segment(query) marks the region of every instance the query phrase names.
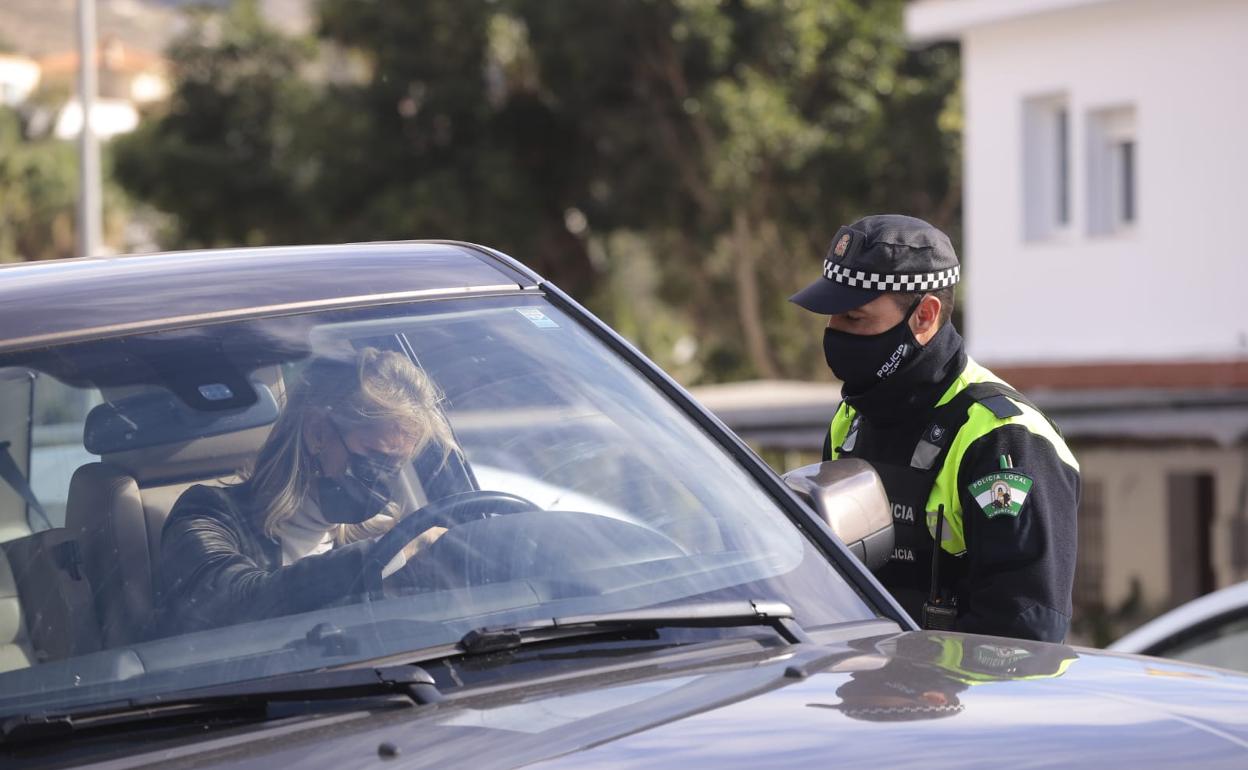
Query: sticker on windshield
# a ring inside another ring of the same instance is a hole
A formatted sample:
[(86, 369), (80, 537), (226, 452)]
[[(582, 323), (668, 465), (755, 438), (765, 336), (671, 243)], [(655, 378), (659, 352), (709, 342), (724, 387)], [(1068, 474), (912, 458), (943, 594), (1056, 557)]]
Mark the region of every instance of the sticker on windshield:
[(517, 308), (516, 311), (530, 321), (536, 327), (545, 329), (554, 328), (559, 328), (557, 323), (546, 316), (540, 309), (534, 308)]

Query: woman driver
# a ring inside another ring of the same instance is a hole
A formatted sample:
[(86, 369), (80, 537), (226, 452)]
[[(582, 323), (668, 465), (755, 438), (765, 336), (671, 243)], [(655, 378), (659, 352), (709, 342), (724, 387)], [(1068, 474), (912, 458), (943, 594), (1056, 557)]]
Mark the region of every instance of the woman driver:
[[(160, 562), (161, 590), (156, 618), (158, 635), (174, 634), (311, 610), (361, 591), (361, 575), (371, 537), (389, 530), (398, 511), (387, 484), (431, 442), (442, 448), (445, 458), (455, 446), (451, 431), (438, 406), (440, 396), (430, 379), (404, 355), (367, 348), (349, 362), (321, 358), (309, 364), (242, 483), (223, 487), (191, 486), (176, 501), (162, 531)], [(435, 540), (444, 530), (431, 527), (405, 551), (408, 557)]]

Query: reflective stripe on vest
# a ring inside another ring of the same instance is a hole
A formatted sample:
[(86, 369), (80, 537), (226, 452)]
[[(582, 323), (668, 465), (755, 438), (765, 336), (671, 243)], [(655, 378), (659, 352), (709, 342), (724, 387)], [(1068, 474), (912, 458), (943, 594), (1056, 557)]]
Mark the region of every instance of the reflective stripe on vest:
[[(936, 666), (949, 673), (955, 679), (969, 686), (973, 686), (990, 682), (1031, 680), (1055, 678), (1063, 675), (1078, 658), (1078, 654), (1066, 647), (1070, 655), (1064, 655), (1050, 671), (1022, 675), (1008, 671), (996, 672), (977, 670), (966, 659), (965, 645), (969, 643), (1007, 652), (1008, 640), (1001, 640), (1003, 645), (997, 645), (974, 641), (974, 637), (948, 637), (933, 635), (933, 640), (941, 643), (941, 654), (935, 662)], [(1021, 646), (1016, 650), (1022, 657), (1032, 657), (1032, 651), (1026, 646)]]
[[(960, 556), (966, 552), (962, 510), (958, 485), (958, 471), (966, 451), (975, 441), (994, 430), (1005, 425), (1019, 425), (1053, 445), (1060, 459), (1075, 470), (1079, 470), (1079, 464), (1064, 441), (1044, 415), (1028, 404), (1011, 399), (1023, 413), (1015, 416), (999, 418), (986, 406), (976, 403), (969, 409), (968, 418), (952, 439), (926, 504), (926, 521), (929, 533), (935, 537), (936, 512), (943, 503), (945, 514), (941, 547), (949, 554)], [(980, 382), (1004, 382), (986, 368), (969, 359), (967, 365), (938, 401), (934, 408), (945, 405), (970, 384)], [(846, 439), (856, 415), (856, 411), (842, 401), (830, 424), (831, 455), (834, 460), (839, 458), (838, 450)]]

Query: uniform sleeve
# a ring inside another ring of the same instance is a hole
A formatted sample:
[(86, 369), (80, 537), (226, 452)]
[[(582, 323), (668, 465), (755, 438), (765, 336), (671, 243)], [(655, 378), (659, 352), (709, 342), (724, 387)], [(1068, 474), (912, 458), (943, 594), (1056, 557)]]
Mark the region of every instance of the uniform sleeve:
[(164, 633), (185, 632), (313, 610), (358, 590), (367, 541), (341, 546), (323, 554), (306, 557), (291, 565), (270, 569), (248, 556), (241, 540), (245, 535), (219, 509), (221, 500), (207, 493), (180, 497), (162, 533), (160, 569), (166, 587), (162, 599), (160, 627)]
[[(960, 631), (1054, 642), (1062, 642), (1069, 628), (1076, 552), (1076, 536), (1079, 478), (1077, 470), (1063, 462), (1051, 442), (1020, 425), (1006, 424), (986, 434), (969, 447), (959, 467), (958, 480), (968, 561), (957, 627)], [(1021, 507), (1011, 507), (1010, 498), (1022, 498)], [(1002, 469), (1002, 456), (1012, 468)]]

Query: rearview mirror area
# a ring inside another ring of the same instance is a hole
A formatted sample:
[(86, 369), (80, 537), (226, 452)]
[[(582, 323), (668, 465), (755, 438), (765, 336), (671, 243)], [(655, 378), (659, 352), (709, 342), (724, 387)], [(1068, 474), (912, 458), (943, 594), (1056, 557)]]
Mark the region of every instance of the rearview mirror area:
[(890, 505), (880, 477), (866, 461), (855, 459), (843, 459), (804, 466), (785, 473), (783, 478), (789, 488), (801, 497), (830, 527), (856, 557), (872, 570), (882, 567), (890, 558), (894, 545), (894, 532)]

